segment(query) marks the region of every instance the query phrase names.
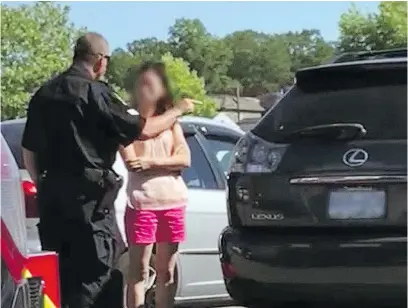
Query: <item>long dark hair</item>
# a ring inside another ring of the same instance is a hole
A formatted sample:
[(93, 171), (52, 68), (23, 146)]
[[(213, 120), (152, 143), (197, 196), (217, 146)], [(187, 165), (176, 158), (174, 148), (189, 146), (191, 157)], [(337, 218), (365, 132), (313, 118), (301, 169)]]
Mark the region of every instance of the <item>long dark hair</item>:
[(135, 68), (132, 80), (133, 80), (131, 89), (135, 86), (141, 76), (148, 71), (152, 71), (156, 73), (159, 77), (166, 92), (163, 97), (158, 100), (155, 115), (161, 115), (167, 110), (173, 107), (173, 97), (165, 67), (165, 64), (161, 62), (148, 61), (141, 64)]

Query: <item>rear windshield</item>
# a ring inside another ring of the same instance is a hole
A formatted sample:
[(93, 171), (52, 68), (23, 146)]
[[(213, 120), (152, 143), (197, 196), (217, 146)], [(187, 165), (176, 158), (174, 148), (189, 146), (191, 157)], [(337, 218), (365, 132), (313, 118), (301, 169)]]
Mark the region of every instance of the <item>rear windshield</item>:
[[(337, 123), (360, 123), (366, 128), (367, 134), (363, 139), (407, 139), (407, 100), (406, 67), (403, 78), (392, 78), (393, 80), (382, 78), (374, 81), (371, 73), (371, 78), (355, 79), (343, 75), (336, 79), (336, 87), (330, 81), (325, 87), (325, 80), (313, 80), (314, 85), (320, 85), (311, 87), (307, 85), (303, 89), (296, 86), (270, 111), (254, 129), (253, 132), (260, 137), (269, 141), (276, 141), (281, 136), (297, 130), (312, 126)], [(401, 75), (401, 70), (394, 72)]]
[(18, 166), (20, 169), (24, 169), (23, 165), (21, 145), (22, 136), (24, 127), (24, 123), (17, 123), (3, 124), (2, 122), (1, 127), (1, 132), (9, 146)]
[(245, 132), (249, 132), (257, 123), (260, 120), (257, 118), (255, 119), (253, 119), (246, 121), (245, 120), (238, 123), (239, 127)]

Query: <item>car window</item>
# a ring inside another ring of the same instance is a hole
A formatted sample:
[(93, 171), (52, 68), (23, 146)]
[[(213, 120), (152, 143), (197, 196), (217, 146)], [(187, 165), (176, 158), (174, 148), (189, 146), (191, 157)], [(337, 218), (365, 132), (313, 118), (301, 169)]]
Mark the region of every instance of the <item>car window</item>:
[(1, 127), (1, 132), (9, 146), (18, 166), (20, 169), (24, 169), (22, 157), (21, 141), (24, 128), (24, 123), (17, 123), (13, 124), (2, 124)]
[(281, 134), (289, 133), (310, 126), (338, 123), (360, 123), (366, 128), (367, 132), (365, 139), (407, 139), (406, 127), (407, 121), (407, 95), (406, 70), (397, 71), (385, 70), (379, 73), (370, 72), (358, 79), (352, 75), (347, 74), (343, 76), (334, 74), (333, 80), (325, 81), (315, 78), (310, 83), (322, 82), (317, 86), (311, 83), (310, 88), (297, 86), (290, 91), (274, 108), (270, 110), (252, 132), (260, 137), (272, 141)]
[(220, 165), (222, 172), (226, 173), (227, 172), (231, 156), (232, 151), (236, 143), (232, 140), (213, 136), (207, 138), (207, 140), (209, 144), (209, 150), (213, 152), (216, 158)]
[(191, 154), (191, 167), (190, 167), (182, 171), (182, 176), (188, 188), (211, 189), (217, 189), (217, 184), (211, 167), (195, 137), (194, 136), (190, 136), (186, 139), (189, 146)]

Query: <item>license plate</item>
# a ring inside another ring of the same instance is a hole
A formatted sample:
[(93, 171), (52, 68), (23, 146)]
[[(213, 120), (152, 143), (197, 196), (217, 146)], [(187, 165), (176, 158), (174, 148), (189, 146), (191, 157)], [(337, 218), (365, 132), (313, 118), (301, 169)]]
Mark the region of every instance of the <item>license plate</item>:
[(329, 202), (328, 213), (330, 218), (338, 220), (353, 219), (379, 219), (384, 217), (386, 212), (386, 196), (385, 191), (379, 190), (373, 190), (369, 189), (365, 190), (351, 189), (344, 189), (340, 190), (331, 191), (329, 197)]

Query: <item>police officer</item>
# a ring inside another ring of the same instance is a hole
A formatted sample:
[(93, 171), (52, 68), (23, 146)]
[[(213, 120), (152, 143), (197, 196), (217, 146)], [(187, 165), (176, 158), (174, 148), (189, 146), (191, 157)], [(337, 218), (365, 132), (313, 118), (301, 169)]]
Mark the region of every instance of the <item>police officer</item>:
[(109, 58), (108, 42), (98, 33), (88, 33), (77, 39), (72, 66), (66, 71), (44, 84), (34, 95), (29, 104), (26, 125), (22, 142), (24, 163), (33, 180), (37, 183), (40, 222), (38, 228), (43, 249), (57, 251), (60, 257), (60, 273), (62, 300), (63, 307), (75, 308), (92, 307), (121, 308), (123, 299), (122, 278), (114, 269), (117, 229), (113, 204), (122, 183), (120, 177), (115, 174), (112, 167), (119, 144), (127, 146), (142, 134), (147, 137), (152, 137), (171, 127), (181, 114), (193, 110), (193, 100), (182, 99), (175, 107), (164, 114), (144, 121), (139, 118), (136, 111), (125, 106), (113, 103), (113, 93), (106, 84), (97, 81), (105, 73)]

